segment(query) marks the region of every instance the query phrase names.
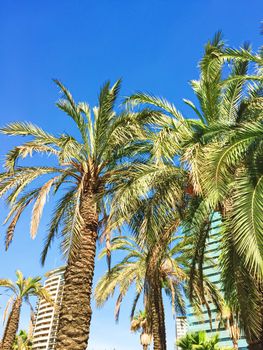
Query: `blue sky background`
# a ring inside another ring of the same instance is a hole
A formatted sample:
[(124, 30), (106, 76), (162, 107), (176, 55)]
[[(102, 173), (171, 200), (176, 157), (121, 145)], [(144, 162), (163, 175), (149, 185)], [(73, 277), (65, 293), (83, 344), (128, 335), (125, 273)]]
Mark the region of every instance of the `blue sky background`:
[[(87, 100), (91, 105), (95, 104), (99, 88), (105, 80), (115, 81), (119, 76), (123, 78), (122, 96), (126, 96), (136, 90), (147, 91), (163, 96), (172, 101), (187, 114), (189, 110), (182, 105), (182, 98), (192, 98), (192, 93), (187, 81), (198, 77), (197, 63), (202, 54), (204, 43), (220, 28), (228, 44), (232, 46), (239, 46), (245, 41), (250, 41), (254, 49), (263, 43), (260, 34), (260, 22), (263, 18), (263, 0), (190, 0), (186, 1), (172, 0), (96, 0), (63, 0), (29, 1), (8, 0), (0, 2), (0, 118), (1, 126), (12, 121), (31, 121), (54, 133), (71, 132), (73, 125), (54, 105), (59, 96), (57, 88), (51, 78), (58, 78), (67, 85), (77, 100)], [(57, 266), (61, 263), (56, 244), (50, 253), (45, 268), (40, 267), (39, 258), (48, 218), (52, 208), (49, 204), (45, 210), (37, 238), (33, 242), (29, 237), (29, 227), (30, 211), (25, 214), (17, 227), (15, 239), (7, 254), (4, 250), (4, 228), (1, 226), (0, 259), (0, 277), (14, 278), (14, 272), (18, 267), (27, 275), (42, 275), (46, 271)], [(119, 324), (115, 325), (113, 318), (114, 303), (110, 300), (102, 310), (94, 309), (89, 350), (133, 350), (139, 348), (138, 335), (131, 334), (129, 330), (129, 313), (133, 293), (130, 292), (123, 306)], [(3, 162), (4, 154), (21, 140), (0, 135), (0, 161)], [(174, 324), (168, 302), (166, 302), (168, 349), (173, 349)], [(96, 280), (106, 269), (105, 261), (100, 261), (96, 268)], [(22, 314), (21, 327), (27, 327), (28, 313), (25, 307)], [(0, 202), (0, 219), (2, 222), (7, 209), (3, 202)], [(2, 314), (6, 298), (0, 296), (0, 314)]]

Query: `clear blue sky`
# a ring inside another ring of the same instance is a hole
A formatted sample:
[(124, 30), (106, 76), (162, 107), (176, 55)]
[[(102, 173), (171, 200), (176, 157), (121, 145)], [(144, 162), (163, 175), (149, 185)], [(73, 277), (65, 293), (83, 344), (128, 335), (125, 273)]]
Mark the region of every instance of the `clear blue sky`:
[[(181, 103), (182, 98), (192, 98), (188, 80), (198, 77), (197, 63), (202, 54), (204, 43), (220, 28), (230, 46), (239, 46), (245, 41), (250, 41), (255, 49), (263, 42), (260, 33), (260, 22), (263, 18), (263, 0), (187, 0), (125, 0), (57, 0), (35, 1), (5, 0), (0, 3), (0, 43), (1, 47), (0, 64), (0, 117), (1, 125), (13, 121), (31, 121), (53, 132), (71, 131), (72, 125), (54, 105), (58, 97), (58, 91), (51, 78), (59, 78), (70, 88), (76, 99), (86, 100), (91, 104), (95, 104), (99, 86), (107, 79), (113, 80), (123, 77), (122, 95), (127, 95), (137, 90), (148, 91), (164, 96), (188, 113)], [(0, 262), (0, 276), (14, 278), (14, 272), (18, 267), (27, 275), (42, 274), (49, 269), (60, 264), (57, 246), (51, 251), (45, 268), (40, 267), (39, 256), (50, 210), (50, 204), (43, 216), (39, 234), (35, 241), (29, 240), (29, 225), (30, 211), (23, 217), (17, 229), (15, 239), (7, 254), (3, 248), (3, 238), (4, 228), (1, 227)], [(94, 310), (89, 350), (134, 350), (139, 348), (138, 335), (132, 335), (129, 330), (129, 316), (132, 292), (123, 306), (119, 325), (114, 325), (113, 314), (114, 305), (111, 301), (101, 310)], [(173, 350), (174, 325), (168, 303), (166, 303), (167, 317), (168, 349)], [(0, 136), (0, 159), (2, 163), (4, 153), (21, 140)], [(105, 262), (99, 262), (96, 269), (96, 280), (106, 269)], [(28, 312), (24, 308), (21, 324), (24, 328), (27, 324)], [(2, 221), (6, 208), (1, 201), (0, 208), (0, 220)], [(0, 295), (0, 313), (2, 315), (5, 299)]]

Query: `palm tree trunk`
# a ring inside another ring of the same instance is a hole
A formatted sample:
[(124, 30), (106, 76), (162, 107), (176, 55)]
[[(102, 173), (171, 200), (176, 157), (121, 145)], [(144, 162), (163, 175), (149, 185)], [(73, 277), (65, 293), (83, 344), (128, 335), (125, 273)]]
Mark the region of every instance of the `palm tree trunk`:
[(12, 309), (9, 315), (7, 323), (5, 329), (2, 341), (2, 350), (12, 350), (15, 339), (19, 324), (20, 314), (22, 302), (22, 299), (18, 296), (12, 307)]
[(166, 350), (166, 341), (165, 320), (164, 309), (163, 305), (162, 292), (159, 274), (160, 273), (156, 272), (154, 280), (150, 284), (150, 300), (151, 308), (152, 326), (154, 349), (155, 350)]
[(159, 269), (159, 259), (161, 251), (160, 252), (161, 246), (158, 244), (156, 244), (150, 253), (149, 261), (147, 266), (146, 277), (146, 287), (149, 299), (149, 310), (146, 314), (150, 314), (153, 338), (154, 350), (166, 350), (165, 318), (162, 296), (162, 292), (160, 276)]
[(263, 350), (263, 341), (259, 341), (259, 342), (250, 343), (248, 346), (248, 349), (251, 350)]
[(249, 347), (248, 345), (249, 350), (263, 350), (263, 285), (262, 283), (258, 285), (258, 292), (260, 296), (260, 302), (261, 320), (261, 328), (260, 335), (256, 341), (252, 343), (249, 343)]
[(175, 227), (179, 224), (176, 222), (174, 226), (164, 232), (160, 240), (156, 242), (152, 249), (149, 253), (149, 260), (147, 265), (146, 278), (146, 286), (148, 290), (151, 319), (152, 331), (153, 336), (154, 350), (166, 350), (167, 345), (166, 344), (165, 316), (163, 303), (160, 270), (160, 265), (164, 251), (164, 248), (167, 244)]
[(92, 312), (90, 302), (92, 292), (96, 247), (98, 224), (98, 217), (93, 192), (88, 184), (84, 189), (81, 199), (80, 212), (82, 218), (84, 222), (78, 250), (74, 255), (70, 255), (64, 276), (65, 280), (64, 289), (61, 308), (59, 314), (59, 319), (56, 344), (56, 350), (86, 350), (89, 336), (91, 318)]

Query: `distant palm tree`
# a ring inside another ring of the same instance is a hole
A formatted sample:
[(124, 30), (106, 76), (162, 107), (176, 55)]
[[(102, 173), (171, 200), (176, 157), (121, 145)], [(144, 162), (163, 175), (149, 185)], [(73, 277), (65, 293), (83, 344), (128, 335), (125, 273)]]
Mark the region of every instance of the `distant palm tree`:
[(149, 326), (147, 325), (147, 321), (146, 312), (144, 311), (139, 311), (133, 318), (131, 322), (131, 330), (132, 332), (136, 332), (141, 330), (140, 341), (143, 348), (143, 350), (147, 350), (149, 346), (151, 343), (151, 339), (152, 337), (150, 333), (149, 332)]
[[(146, 310), (148, 334), (153, 335), (155, 349), (161, 348), (160, 345), (166, 343), (165, 332), (162, 290), (164, 288), (171, 300), (173, 309), (177, 309), (181, 313), (185, 313), (184, 296), (184, 282), (186, 279), (186, 275), (181, 265), (181, 258), (176, 259), (172, 256), (178, 254), (177, 247), (167, 246), (160, 262), (158, 270), (158, 278), (153, 285), (148, 287), (154, 290), (150, 292), (146, 286), (147, 270), (151, 252), (146, 245), (142, 246), (138, 245), (133, 238), (121, 237), (117, 237), (112, 240), (111, 251), (118, 250), (123, 251), (125, 255), (121, 262), (117, 264), (99, 280), (95, 290), (95, 299), (98, 307), (102, 306), (114, 292), (118, 287), (119, 291), (115, 309), (115, 317), (118, 321), (121, 304), (128, 290), (134, 285), (136, 289), (136, 295), (133, 304), (131, 314), (131, 318), (133, 321), (137, 303), (141, 295), (144, 295), (144, 302)], [(157, 298), (158, 304), (152, 300), (152, 293)], [(107, 253), (105, 248), (100, 255), (103, 256)], [(162, 323), (157, 325), (161, 319)]]
[[(99, 280), (95, 290), (95, 299), (98, 307), (101, 307), (114, 293), (118, 288), (119, 294), (116, 302), (115, 311), (115, 319), (118, 320), (121, 305), (126, 294), (130, 288), (135, 287), (136, 293), (131, 312), (131, 319), (133, 323), (137, 303), (141, 295), (143, 296), (145, 311), (143, 315), (146, 319), (147, 331), (147, 335), (152, 334), (154, 342), (154, 349), (165, 349), (166, 345), (165, 322), (162, 292), (163, 289), (171, 301), (173, 313), (185, 314), (185, 295), (188, 295), (187, 284), (189, 269), (188, 263), (190, 258), (184, 241), (178, 236), (172, 235), (166, 244), (158, 242), (148, 246), (146, 242), (138, 244), (134, 238), (130, 238), (123, 236), (112, 239), (111, 247), (111, 251), (120, 251), (124, 253), (123, 259), (115, 265)], [(212, 302), (219, 307), (217, 303), (221, 302), (219, 292), (209, 281), (205, 279), (205, 292), (206, 302), (205, 306)], [(195, 298), (193, 304), (194, 309), (200, 312), (203, 302), (203, 298), (199, 295), (198, 284), (195, 289)], [(155, 271), (154, 276), (154, 282), (148, 275), (149, 263), (154, 265), (151, 268)], [(152, 259), (152, 252), (154, 247), (158, 248), (158, 258)], [(99, 256), (102, 257), (108, 253), (106, 247)], [(139, 319), (143, 319), (141, 313)], [(149, 236), (153, 233), (149, 231)], [(148, 236), (148, 245), (150, 240)]]
[(31, 350), (32, 348), (32, 338), (30, 338), (28, 334), (25, 330), (21, 330), (18, 334), (15, 339), (15, 342), (12, 349), (15, 350)]
[(8, 312), (9, 306), (13, 305), (12, 306), (10, 313), (9, 313), (2, 340), (1, 347), (2, 345), (2, 350), (11, 350), (14, 344), (16, 338), (16, 334), (18, 329), (20, 316), (21, 308), (23, 301), (29, 304), (29, 298), (32, 296), (36, 296), (42, 298), (51, 303), (53, 303), (48, 293), (41, 283), (40, 284), (41, 278), (39, 277), (33, 277), (25, 278), (21, 272), (17, 269), (16, 274), (17, 278), (16, 283), (8, 279), (0, 279), (0, 287), (5, 288), (7, 292), (12, 292), (12, 295), (8, 301), (5, 313), (5, 318)]
[[(165, 137), (167, 130), (159, 124), (159, 128), (147, 132), (148, 151), (151, 155), (143, 162), (131, 164), (124, 177), (125, 181), (121, 179), (117, 180), (117, 190), (114, 195), (112, 205), (118, 214), (116, 222), (120, 216), (128, 224), (131, 231), (136, 238), (136, 244), (146, 252), (144, 292), (147, 296), (148, 304), (145, 306), (148, 318), (151, 318), (153, 331), (154, 350), (166, 350), (164, 313), (162, 301), (162, 290), (160, 269), (168, 251), (170, 242), (177, 239), (178, 230), (189, 210), (189, 201), (192, 195), (188, 172), (173, 161), (172, 155), (174, 151), (170, 144), (165, 144)], [(191, 295), (192, 305), (200, 312), (203, 305), (210, 311), (209, 304), (213, 301), (218, 308), (220, 308), (220, 296), (214, 285), (207, 280), (203, 283), (195, 278)], [(195, 237), (191, 235), (191, 243), (188, 234), (187, 239), (188, 250), (195, 249)], [(170, 150), (171, 154), (164, 157), (162, 148)], [(188, 263), (194, 255), (188, 253)], [(141, 250), (134, 248), (135, 254)], [(183, 247), (176, 246), (180, 251)], [(170, 288), (169, 283), (167, 290)]]
[[(42, 255), (43, 264), (49, 248), (56, 236), (62, 237), (61, 248), (68, 261), (65, 273), (65, 286), (59, 318), (56, 350), (83, 350), (87, 348), (92, 310), (90, 305), (97, 239), (99, 231), (104, 229), (109, 213), (109, 205), (106, 199), (110, 197), (113, 183), (112, 177), (122, 177), (122, 170), (127, 167), (131, 159), (137, 159), (136, 142), (137, 138), (143, 139), (145, 131), (141, 126), (156, 122), (160, 118), (160, 113), (148, 111), (140, 113), (122, 112), (118, 114), (113, 110), (120, 88), (120, 80), (111, 87), (108, 81), (102, 88), (99, 95), (98, 106), (91, 109), (87, 103), (82, 102), (76, 103), (70, 93), (60, 82), (56, 82), (63, 92), (64, 98), (58, 101), (57, 106), (69, 116), (74, 122), (80, 137), (75, 137), (66, 133), (56, 136), (30, 123), (13, 123), (2, 128), (2, 133), (9, 135), (30, 137), (29, 141), (14, 148), (7, 155), (5, 164), (6, 170), (1, 176), (0, 197), (8, 193), (7, 201), (10, 205), (10, 210), (6, 222), (10, 220), (6, 237), (6, 245), (7, 249), (13, 237), (15, 227), (24, 209), (34, 202), (31, 223), (31, 237), (35, 237), (43, 210), (48, 194), (60, 196), (52, 215), (48, 233)], [(52, 156), (46, 160), (47, 166), (18, 166), (18, 160), (37, 153)], [(32, 183), (36, 179), (38, 187), (32, 188)], [(105, 229), (106, 237), (110, 234)]]

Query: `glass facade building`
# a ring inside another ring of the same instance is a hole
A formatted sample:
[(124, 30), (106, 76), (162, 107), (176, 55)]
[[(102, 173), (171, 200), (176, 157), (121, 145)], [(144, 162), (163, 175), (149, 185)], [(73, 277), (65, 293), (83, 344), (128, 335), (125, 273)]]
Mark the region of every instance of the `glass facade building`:
[[(203, 317), (201, 318), (195, 315), (192, 307), (188, 306), (187, 314), (188, 326), (188, 332), (206, 331), (208, 337), (217, 334), (219, 335), (219, 346), (223, 346), (232, 347), (233, 345), (232, 341), (229, 335), (229, 331), (222, 327), (219, 327), (219, 320), (218, 313), (214, 305), (210, 305), (212, 317), (212, 327), (211, 329), (209, 316), (207, 311), (204, 307), (202, 314)], [(220, 238), (219, 233), (220, 225), (221, 221), (219, 215), (214, 214), (212, 226), (207, 243), (206, 252), (208, 257), (212, 260), (217, 267), (218, 260), (220, 253)], [(220, 272), (212, 265), (207, 264), (204, 268), (204, 275), (220, 289), (221, 287)], [(247, 349), (247, 344), (245, 338), (242, 336), (239, 341), (239, 349)]]

